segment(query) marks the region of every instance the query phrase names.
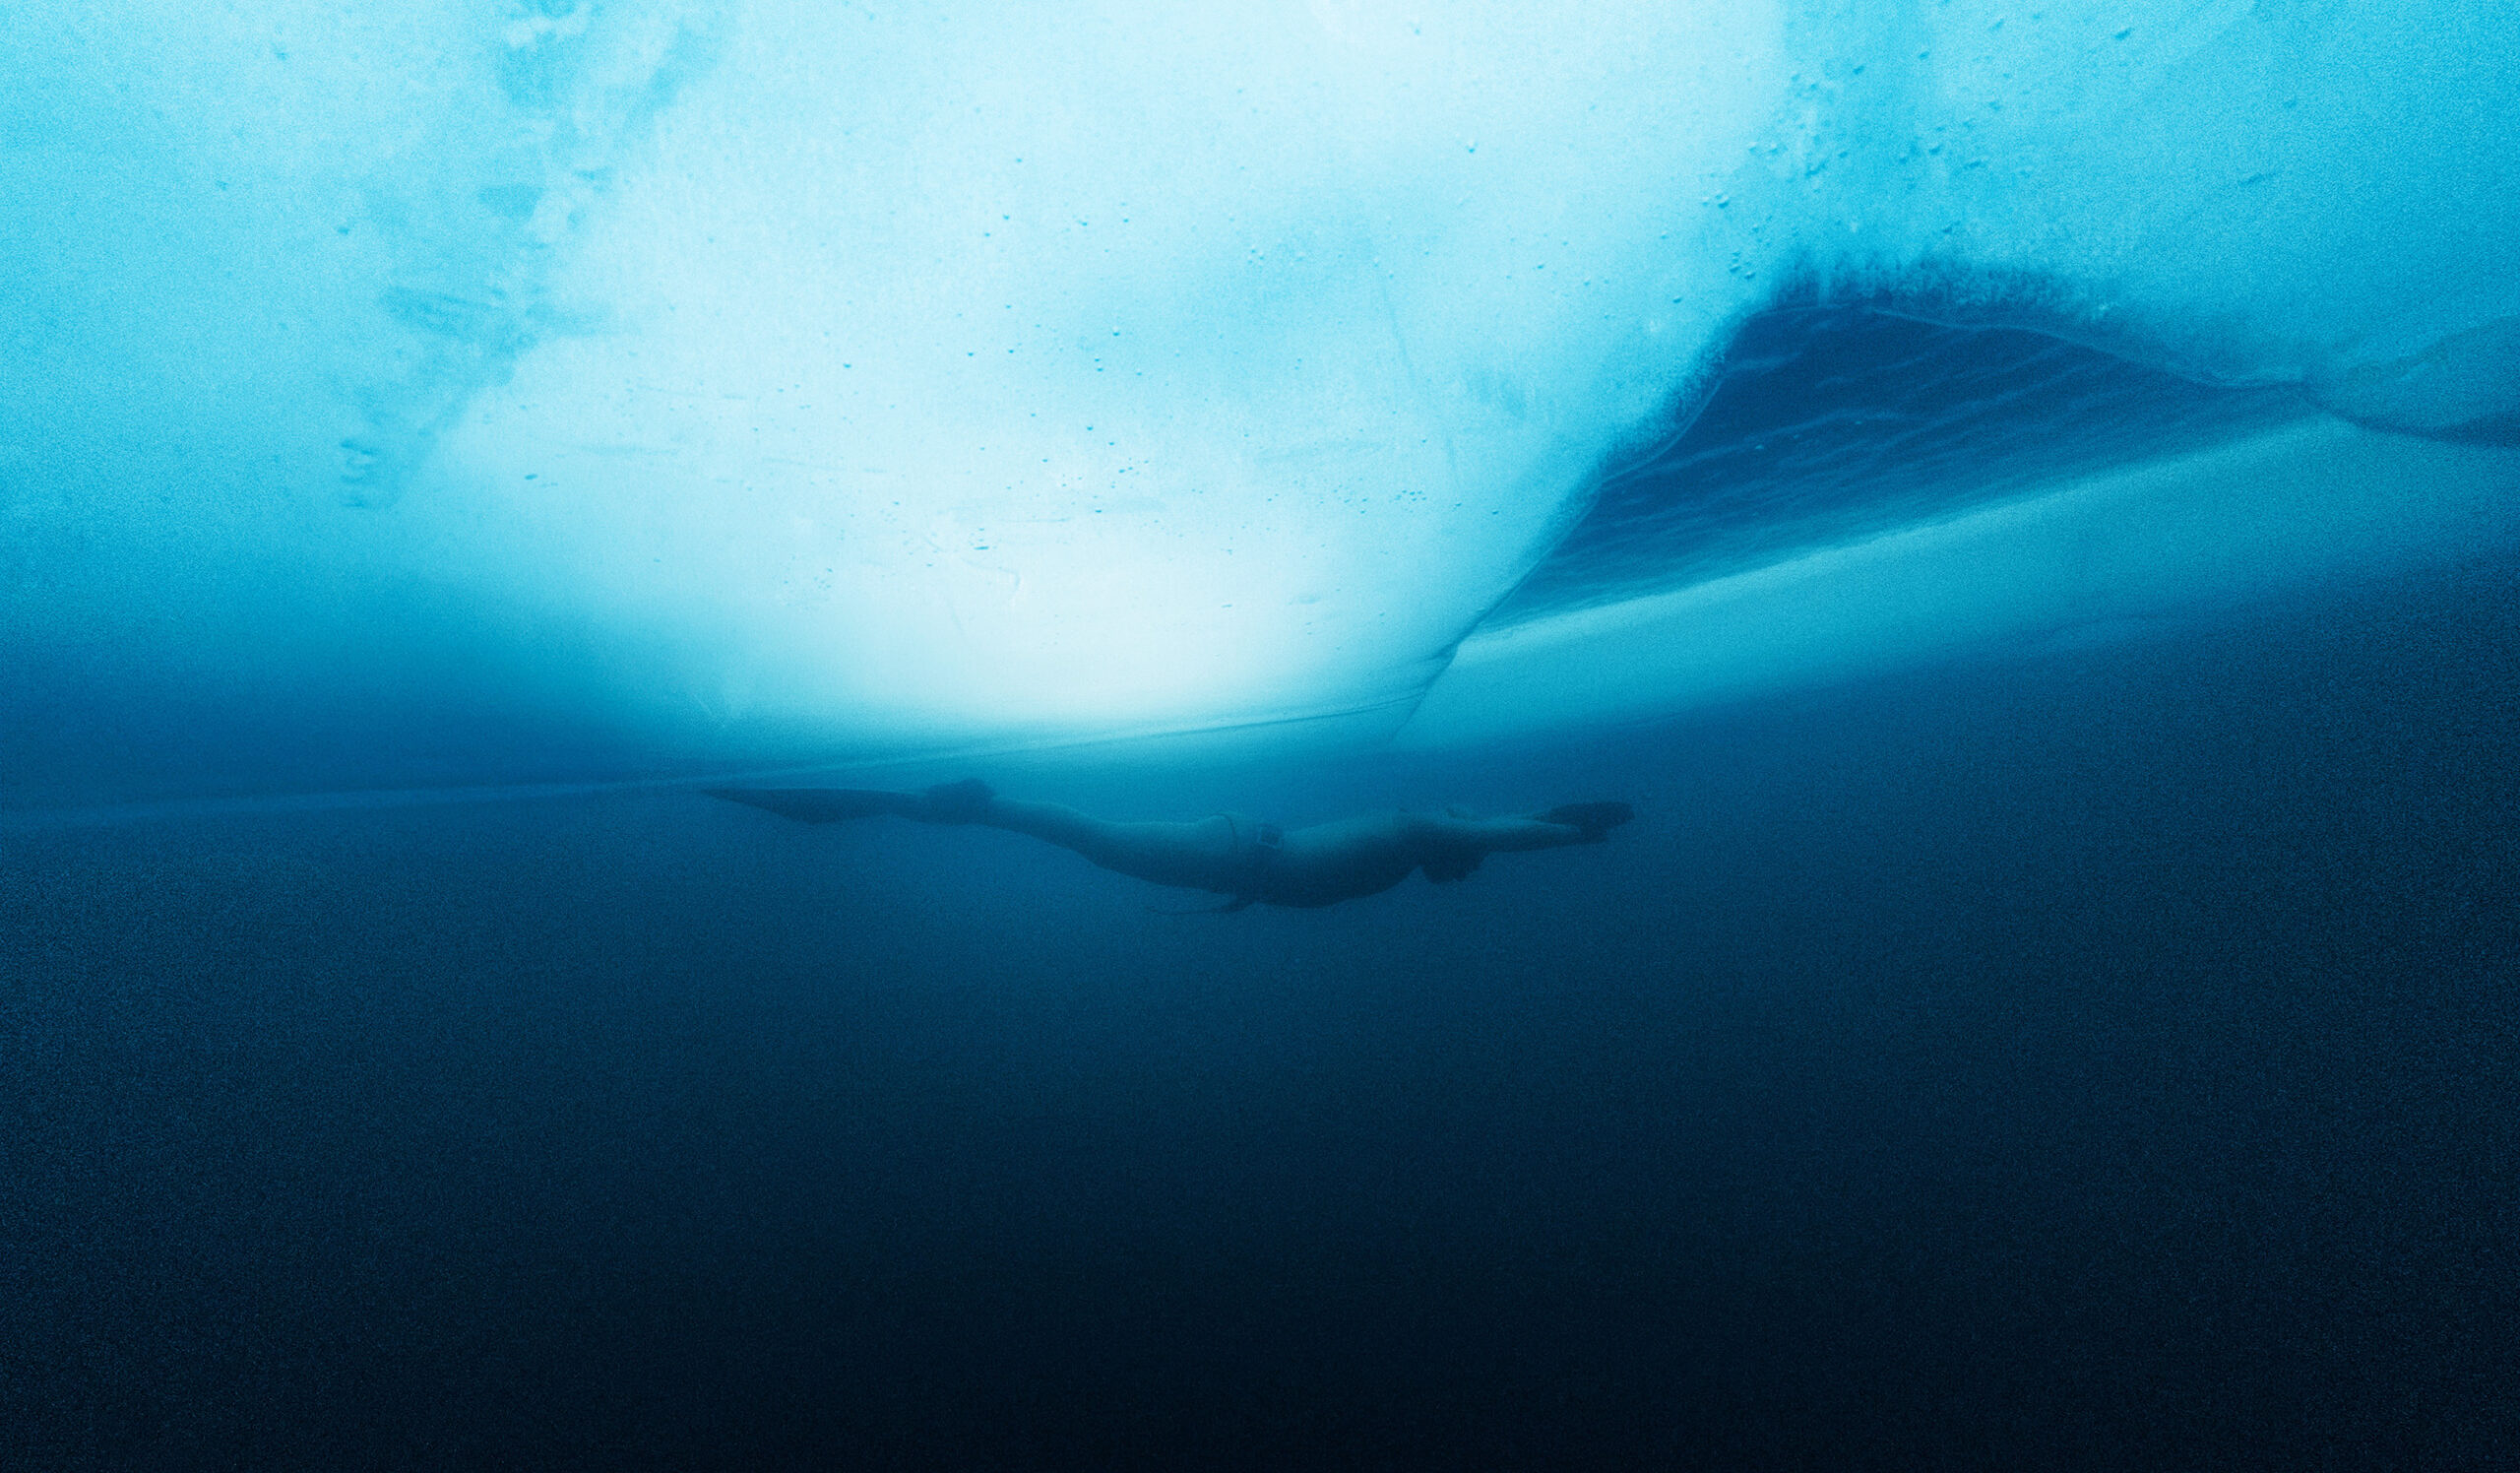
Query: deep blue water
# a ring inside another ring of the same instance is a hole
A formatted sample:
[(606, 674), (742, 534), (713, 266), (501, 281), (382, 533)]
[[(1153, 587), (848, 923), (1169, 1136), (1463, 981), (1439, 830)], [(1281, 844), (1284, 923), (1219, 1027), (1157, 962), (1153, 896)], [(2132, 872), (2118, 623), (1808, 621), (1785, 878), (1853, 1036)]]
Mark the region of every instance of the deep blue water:
[(1036, 777), (1123, 811), (1263, 801), (1292, 819), (1394, 797), (1511, 803), (1616, 793), (1643, 813), (1606, 848), (1500, 858), (1462, 886), (1407, 888), (1330, 911), (1159, 916), (1138, 885), (1003, 834), (917, 827), (815, 829), (677, 793), (158, 821), (13, 835), (0, 895), (0, 1098), (7, 1133), (0, 1408), (12, 1467), (1756, 1467), (2503, 1466), (2520, 1447), (2513, 1172), (2520, 1169), (2520, 933), (2512, 580), (2493, 565), (2330, 591), (2161, 643), (1958, 667), (1472, 761), (1363, 757), (1312, 771)]

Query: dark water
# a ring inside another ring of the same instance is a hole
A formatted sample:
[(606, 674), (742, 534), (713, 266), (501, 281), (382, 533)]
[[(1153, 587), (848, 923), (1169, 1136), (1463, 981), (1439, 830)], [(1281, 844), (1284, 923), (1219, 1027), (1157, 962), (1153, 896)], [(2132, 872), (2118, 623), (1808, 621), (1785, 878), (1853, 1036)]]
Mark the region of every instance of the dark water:
[(1302, 772), (993, 774), (1028, 791), (1135, 811), (1265, 806), (1293, 821), (1370, 802), (1630, 797), (1644, 815), (1606, 848), (1498, 858), (1474, 879), (1311, 913), (1154, 915), (1148, 889), (1003, 834), (898, 826), (817, 830), (677, 794), (184, 819), (0, 836), (0, 1461), (12, 1468), (2504, 1467), (2520, 1456), (2520, 989), (2519, 596), (2500, 565), (2309, 595), (2167, 641), (1941, 671), (1472, 761), (1373, 758)]

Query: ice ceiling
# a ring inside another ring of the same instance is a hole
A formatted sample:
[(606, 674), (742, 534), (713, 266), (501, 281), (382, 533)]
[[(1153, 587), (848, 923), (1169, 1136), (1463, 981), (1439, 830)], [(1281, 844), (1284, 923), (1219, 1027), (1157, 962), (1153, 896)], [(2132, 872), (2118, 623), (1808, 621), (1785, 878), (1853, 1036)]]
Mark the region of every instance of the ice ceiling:
[[(2511, 486), (2506, 442), (2520, 425), (2520, 29), (2495, 1), (1805, 4), (327, 4), (21, 0), (0, 27), (0, 638), (104, 685), (180, 679), (253, 696), (297, 680), (425, 693), (501, 684), (745, 751), (768, 732), (847, 746), (1088, 734), (1355, 711), (1392, 729), (1582, 507), (1591, 478), (1668, 430), (1743, 316), (1789, 291), (2034, 325), (2206, 379), (2295, 385), (2350, 421), (2418, 435), (2428, 476)], [(1675, 628), (1669, 602), (1571, 626), (1640, 711), (1694, 688), (1670, 662), (1748, 662), (1815, 605), (1786, 582), (1769, 613)], [(2012, 554), (2002, 544), (1865, 583), (1894, 611)], [(1533, 722), (1602, 703), (1524, 678), (1480, 686)], [(2283, 538), (2249, 533), (2250, 557), (2281, 562)]]

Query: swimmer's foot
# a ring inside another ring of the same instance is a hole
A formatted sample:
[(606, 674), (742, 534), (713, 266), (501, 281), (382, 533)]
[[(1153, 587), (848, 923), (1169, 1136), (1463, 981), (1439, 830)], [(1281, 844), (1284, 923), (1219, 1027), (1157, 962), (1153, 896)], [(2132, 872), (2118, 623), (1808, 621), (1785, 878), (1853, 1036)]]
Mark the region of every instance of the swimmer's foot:
[(984, 816), (994, 796), (988, 785), (977, 779), (966, 779), (925, 789), (918, 816), (925, 821), (941, 823), (970, 823)]
[(1587, 842), (1602, 842), (1608, 830), (1630, 821), (1634, 815), (1632, 805), (1619, 801), (1596, 801), (1562, 805), (1540, 815), (1544, 821), (1574, 827), (1583, 831)]

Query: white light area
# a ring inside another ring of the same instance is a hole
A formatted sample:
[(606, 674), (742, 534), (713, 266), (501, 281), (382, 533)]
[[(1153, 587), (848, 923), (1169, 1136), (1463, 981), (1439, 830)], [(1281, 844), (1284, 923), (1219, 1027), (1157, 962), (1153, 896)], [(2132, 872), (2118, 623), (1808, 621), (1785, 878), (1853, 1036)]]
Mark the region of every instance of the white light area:
[(2318, 419), (2224, 449), (2139, 467), (1955, 518), (1676, 591), (1534, 621), (1469, 640), (1396, 739), (1404, 747), (1447, 747), (1624, 722), (1923, 665), (1972, 652), (2102, 639), (2160, 627), (2161, 621), (2343, 576), (2358, 576), (2520, 550), (2520, 450), (2438, 444)]
[(412, 651), (442, 646), (684, 751), (901, 748), (1132, 732), (1341, 712), (1400, 712), (1571, 520), (1591, 474), (1657, 430), (1742, 316), (1791, 285), (1933, 293), (1957, 312), (2018, 317), (2194, 373), (2300, 385), (2365, 422), (2453, 432), (2520, 411), (2520, 30), (2499, 0), (2070, 0), (1902, 5), (1341, 3), (836, 6), (797, 0), (505, 5), (21, 0), (0, 30), (0, 647), (105, 650), (136, 684), (177, 669), (248, 693), (272, 671), (349, 688), (426, 680)]
[[(1594, 463), (1751, 296), (1746, 285), (1674, 310), (1658, 244), (1739, 156), (1775, 62), (1738, 8), (1627, 7), (1578, 28), (1470, 14), (1423, 26), (1367, 6), (1127, 7), (876, 19), (844, 7), (755, 5), (598, 210), (554, 293), (604, 329), (543, 344), (465, 416), (430, 498), (622, 617), (704, 632), (759, 706), (883, 729), (1093, 731), (1408, 703), (1453, 644), (1541, 549)], [(1685, 324), (1642, 397), (1599, 382), (1634, 340)]]

